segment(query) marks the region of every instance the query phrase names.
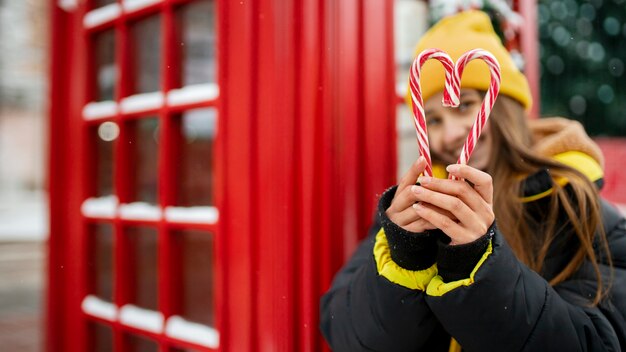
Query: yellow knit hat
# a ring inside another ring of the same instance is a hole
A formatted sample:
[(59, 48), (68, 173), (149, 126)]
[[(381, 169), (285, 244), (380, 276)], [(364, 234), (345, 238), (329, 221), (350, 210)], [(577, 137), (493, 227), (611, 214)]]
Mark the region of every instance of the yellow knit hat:
[[(488, 15), (480, 11), (467, 11), (443, 19), (426, 32), (417, 45), (415, 56), (425, 49), (432, 48), (437, 48), (447, 52), (455, 62), (463, 53), (476, 48), (482, 48), (492, 53), (500, 63), (501, 71), (501, 84), (500, 93), (508, 96), (518, 101), (529, 111), (532, 103), (531, 93), (526, 78), (517, 68), (508, 52), (495, 32)], [(428, 60), (422, 68), (420, 79), (424, 101), (444, 89), (444, 70), (441, 64), (435, 60)], [(473, 60), (465, 68), (462, 77), (461, 88), (472, 88), (486, 91), (490, 83), (490, 74), (487, 64), (478, 60)], [(410, 92), (407, 98), (410, 104)]]

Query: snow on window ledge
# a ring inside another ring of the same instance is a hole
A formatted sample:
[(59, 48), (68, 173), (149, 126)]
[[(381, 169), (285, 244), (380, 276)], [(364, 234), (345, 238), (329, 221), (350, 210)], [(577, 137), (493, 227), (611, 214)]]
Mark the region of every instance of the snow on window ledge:
[(81, 206), (81, 212), (85, 217), (100, 218), (115, 218), (118, 202), (118, 198), (112, 195), (111, 196), (107, 196), (95, 198), (89, 198), (84, 201)]
[(121, 6), (117, 3), (112, 3), (90, 11), (84, 16), (83, 21), (83, 26), (87, 28), (92, 28), (104, 23), (111, 21), (115, 19), (120, 16), (121, 12)]
[(182, 207), (181, 207), (167, 206), (164, 212), (165, 219), (169, 222), (197, 223), (204, 224), (214, 224), (218, 221), (219, 215), (218, 208), (211, 206)]
[(142, 9), (143, 8), (150, 6), (150, 5), (163, 2), (163, 0), (124, 0), (122, 4), (125, 11), (126, 12), (130, 12)]
[(408, 91), (408, 87), (406, 83), (397, 83), (396, 86), (396, 95), (400, 97), (405, 97)]
[(211, 348), (219, 348), (219, 332), (214, 328), (201, 324), (190, 322), (179, 316), (172, 316), (166, 320), (165, 334), (170, 337), (180, 340), (193, 343)]
[(155, 205), (142, 202), (136, 202), (132, 203), (127, 203), (119, 205), (119, 214), (122, 219), (131, 220), (153, 220), (157, 221), (161, 219), (162, 215), (162, 211), (160, 207)]
[(167, 97), (167, 103), (172, 106), (196, 103), (213, 100), (219, 96), (219, 88), (217, 84), (214, 83), (190, 85), (177, 89), (169, 90)]
[(95, 296), (91, 295), (87, 295), (83, 300), (81, 304), (82, 311), (87, 314), (106, 320), (111, 321), (115, 321), (117, 317), (117, 309), (115, 305), (111, 303), (105, 301)]
[(146, 331), (157, 333), (162, 333), (163, 329), (163, 324), (164, 318), (162, 313), (138, 307), (133, 305), (128, 304), (121, 307), (119, 314), (119, 319), (122, 324)]
[(133, 95), (122, 99), (120, 108), (123, 113), (132, 113), (139, 112), (156, 109), (160, 108), (163, 104), (164, 96), (162, 92), (152, 92), (150, 93), (145, 93)]
[(58, 0), (57, 4), (59, 8), (60, 8), (67, 12), (72, 12), (76, 10), (78, 6), (77, 0)]
[(114, 101), (101, 101), (99, 102), (91, 102), (85, 105), (82, 112), (82, 115), (85, 120), (94, 120), (102, 118), (111, 117), (115, 116), (117, 113), (117, 103)]

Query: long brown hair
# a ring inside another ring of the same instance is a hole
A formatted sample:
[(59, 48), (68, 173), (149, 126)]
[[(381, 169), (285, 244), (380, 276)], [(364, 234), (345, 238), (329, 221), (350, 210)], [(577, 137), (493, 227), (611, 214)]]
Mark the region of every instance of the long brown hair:
[[(593, 244), (596, 234), (610, 261), (606, 238), (603, 228), (597, 188), (580, 172), (566, 165), (539, 155), (532, 151), (533, 138), (527, 122), (527, 116), (521, 104), (510, 98), (500, 95), (496, 101), (489, 121), (492, 137), (492, 154), (486, 171), (492, 176), (494, 184), (494, 210), (499, 227), (514, 252), (521, 261), (537, 272), (542, 272), (548, 251), (555, 240), (555, 236), (564, 226), (562, 218), (566, 219), (565, 225), (569, 226), (580, 243), (569, 264), (548, 281), (552, 286), (565, 280), (575, 273), (586, 258), (591, 263), (597, 277), (598, 287), (592, 304), (597, 304), (602, 298), (604, 292), (602, 278)], [(534, 221), (521, 200), (523, 178), (542, 169), (548, 169), (553, 178), (564, 178), (568, 180), (569, 191), (553, 181), (553, 189), (548, 201), (548, 211), (540, 221)]]

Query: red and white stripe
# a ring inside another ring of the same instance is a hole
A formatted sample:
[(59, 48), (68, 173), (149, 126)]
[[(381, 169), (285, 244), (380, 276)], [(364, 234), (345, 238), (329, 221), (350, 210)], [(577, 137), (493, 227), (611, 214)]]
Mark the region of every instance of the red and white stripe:
[[(477, 59), (481, 59), (488, 65), (491, 76), (491, 80), (490, 85), (485, 95), (480, 109), (469, 134), (468, 135), (458, 160), (458, 164), (466, 164), (468, 161), (478, 141), (490, 114), (500, 89), (501, 77), (500, 70), (500, 66), (496, 58), (488, 51), (481, 49), (474, 49), (465, 53), (460, 57), (455, 66), (454, 73), (455, 86), (460, 88), (461, 77), (464, 69), (471, 60)], [(457, 99), (454, 106), (458, 106), (459, 102)]]
[(412, 103), (412, 107), (416, 131), (419, 150), (420, 154), (425, 157), (427, 164), (424, 173), (427, 176), (433, 176), (432, 169), (432, 162), (430, 154), (429, 145), (421, 86), (420, 83), (420, 73), (422, 65), (429, 59), (435, 59), (439, 61), (443, 64), (445, 71), (445, 87), (443, 95), (443, 106), (452, 106), (456, 96), (457, 103), (460, 90), (458, 85), (454, 85), (453, 77), (454, 63), (448, 54), (438, 49), (428, 49), (421, 52), (414, 61), (411, 68), (409, 80)]

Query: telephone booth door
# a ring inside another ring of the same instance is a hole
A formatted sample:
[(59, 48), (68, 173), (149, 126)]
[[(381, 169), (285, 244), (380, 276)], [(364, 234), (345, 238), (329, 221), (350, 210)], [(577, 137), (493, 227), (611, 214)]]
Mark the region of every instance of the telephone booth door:
[(169, 1), (132, 1), (94, 0), (77, 2), (61, 1), (53, 3), (52, 93), (50, 186), (52, 221), (51, 225), (47, 341), (48, 350), (85, 351), (216, 351), (220, 347), (219, 314), (220, 272), (219, 268), (220, 218), (219, 164), (216, 160), (219, 147), (219, 96), (217, 47), (216, 0)]

